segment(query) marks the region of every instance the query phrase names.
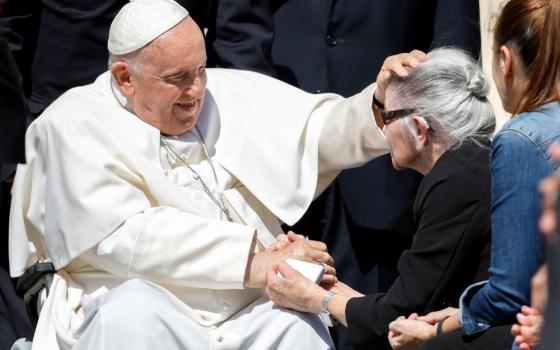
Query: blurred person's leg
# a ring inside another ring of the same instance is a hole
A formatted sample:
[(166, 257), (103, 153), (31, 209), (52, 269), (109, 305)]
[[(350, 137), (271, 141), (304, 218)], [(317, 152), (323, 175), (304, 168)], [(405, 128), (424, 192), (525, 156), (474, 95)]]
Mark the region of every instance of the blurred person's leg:
[(549, 271), (548, 280), (548, 295), (549, 295), (547, 307), (545, 314), (545, 322), (541, 339), (542, 341), (541, 345), (538, 349), (543, 350), (549, 350), (558, 349), (560, 342), (560, 298), (558, 297), (560, 292), (560, 245), (556, 239), (556, 242), (548, 246), (547, 257)]

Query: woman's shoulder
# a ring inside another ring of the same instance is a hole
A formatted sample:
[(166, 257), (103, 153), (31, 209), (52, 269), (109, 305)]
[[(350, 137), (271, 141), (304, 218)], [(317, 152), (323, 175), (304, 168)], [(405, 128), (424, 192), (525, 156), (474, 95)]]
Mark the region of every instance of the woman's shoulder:
[(490, 140), (481, 140), (475, 141), (467, 139), (460, 145), (452, 148), (445, 152), (435, 164), (432, 173), (441, 175), (452, 174), (467, 175), (472, 172), (477, 172), (481, 169), (488, 169), (490, 149)]
[(560, 103), (552, 102), (530, 112), (520, 114), (516, 116), (499, 131), (492, 144), (492, 171), (495, 172), (500, 169), (504, 170), (504, 176), (511, 177), (516, 176), (522, 179), (538, 179), (549, 174), (556, 169), (558, 165), (550, 156), (547, 151), (551, 143), (560, 141)]
[(432, 219), (443, 220), (447, 218), (467, 215), (480, 206), (489, 206), (490, 178), (488, 148), (478, 144), (464, 144), (457, 148), (449, 151), (436, 164), (430, 173), (424, 177), (418, 190), (415, 201), (415, 211)]
[(480, 188), (489, 186), (490, 177), (489, 164), (489, 157), (490, 149), (488, 143), (484, 142), (476, 142), (466, 141), (458, 147), (453, 148), (445, 152), (436, 163), (431, 171), (424, 178), (421, 185), (426, 188), (435, 187), (444, 187), (448, 190), (453, 187), (458, 191), (464, 190), (473, 192), (475, 188)]
[(514, 142), (521, 139), (526, 139), (537, 146), (550, 141), (552, 139), (560, 138), (560, 103), (556, 101), (545, 104), (531, 111), (522, 113), (514, 117), (504, 125), (496, 135), (495, 142), (501, 139), (505, 142)]

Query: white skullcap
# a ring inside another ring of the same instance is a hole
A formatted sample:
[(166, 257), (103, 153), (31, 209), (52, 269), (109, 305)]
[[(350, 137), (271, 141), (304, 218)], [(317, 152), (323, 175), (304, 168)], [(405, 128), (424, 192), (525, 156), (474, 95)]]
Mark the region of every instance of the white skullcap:
[(172, 0), (132, 0), (124, 6), (123, 6), (112, 22), (109, 33), (108, 46), (109, 52), (115, 55), (122, 55), (132, 52), (145, 46), (162, 34), (169, 30), (189, 15), (188, 11)]

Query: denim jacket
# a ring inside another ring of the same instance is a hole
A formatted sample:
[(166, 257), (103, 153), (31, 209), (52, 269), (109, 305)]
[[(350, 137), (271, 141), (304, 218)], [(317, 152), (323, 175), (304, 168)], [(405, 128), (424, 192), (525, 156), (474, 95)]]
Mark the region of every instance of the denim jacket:
[(489, 271), (489, 280), (472, 285), (465, 290), (460, 300), (460, 318), (464, 334), (472, 334), (483, 331), (492, 326), (515, 323), (515, 314), (520, 311), (521, 305), (530, 305), (530, 281), (532, 276), (543, 262), (543, 238), (538, 229), (541, 197), (538, 187), (540, 180), (550, 175), (557, 169), (558, 165), (547, 153), (548, 146), (554, 141), (560, 141), (560, 102), (550, 102), (533, 111), (520, 114), (505, 124), (497, 134), (492, 144), (490, 165), (491, 171), (492, 230), (491, 259)]

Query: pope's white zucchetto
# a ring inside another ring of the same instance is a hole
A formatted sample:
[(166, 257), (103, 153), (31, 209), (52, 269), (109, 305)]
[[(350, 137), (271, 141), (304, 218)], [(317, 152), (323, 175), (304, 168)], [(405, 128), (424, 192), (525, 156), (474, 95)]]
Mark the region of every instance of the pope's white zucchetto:
[(187, 10), (172, 0), (132, 0), (121, 8), (111, 25), (109, 33), (108, 46), (109, 52), (115, 55), (122, 55), (130, 53), (145, 46), (164, 33), (172, 28), (189, 15)]

